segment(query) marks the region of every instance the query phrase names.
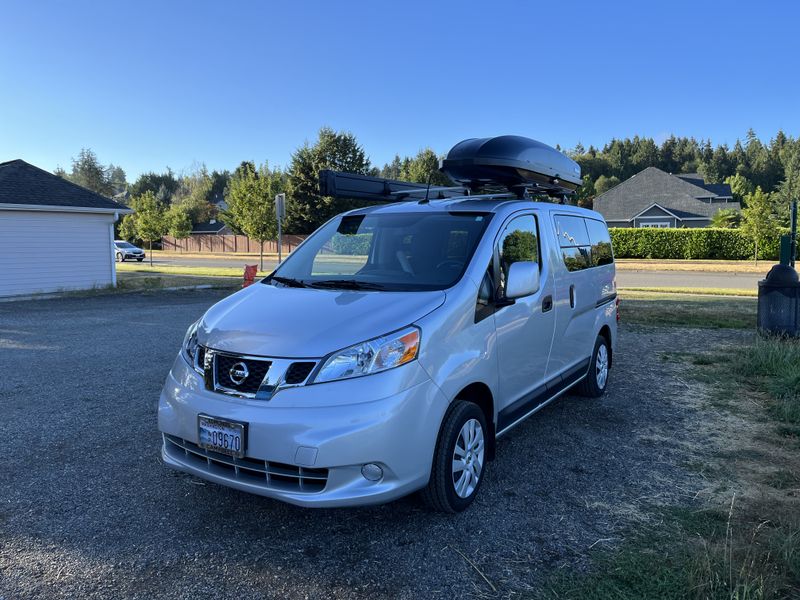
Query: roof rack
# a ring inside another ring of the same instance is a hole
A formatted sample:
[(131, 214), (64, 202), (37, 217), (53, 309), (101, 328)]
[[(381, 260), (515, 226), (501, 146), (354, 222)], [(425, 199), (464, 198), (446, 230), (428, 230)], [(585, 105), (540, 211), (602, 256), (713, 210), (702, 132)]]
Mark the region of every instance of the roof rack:
[(319, 187), (321, 195), (357, 199), (367, 199), (377, 201), (394, 202), (426, 196), (431, 199), (441, 199), (469, 195), (470, 191), (466, 186), (428, 186), (424, 183), (410, 182), (329, 170), (321, 170), (319, 176)]
[[(499, 136), (493, 138), (467, 139), (455, 145), (441, 162), (439, 169), (460, 186), (437, 186), (327, 170), (320, 171), (320, 191), (321, 195), (389, 202), (412, 199), (421, 196), (425, 199), (442, 199), (469, 196), (475, 198), (493, 198), (514, 196), (521, 199), (541, 195), (559, 198), (562, 202), (582, 184), (580, 165), (561, 152), (538, 141), (518, 136)], [(500, 187), (507, 191), (475, 195), (472, 193), (488, 187)]]

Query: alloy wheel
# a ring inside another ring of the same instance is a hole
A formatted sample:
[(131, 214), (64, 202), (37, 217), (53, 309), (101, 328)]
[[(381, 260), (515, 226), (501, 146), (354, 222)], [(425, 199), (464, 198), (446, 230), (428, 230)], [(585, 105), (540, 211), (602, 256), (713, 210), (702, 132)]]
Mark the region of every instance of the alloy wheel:
[(604, 389), (606, 385), (608, 374), (608, 351), (605, 344), (600, 344), (598, 349), (595, 368), (596, 372), (596, 379), (597, 385), (600, 390)]
[(484, 462), (484, 435), (482, 427), (479, 421), (473, 418), (466, 421), (460, 431), (454, 448), (452, 464), (452, 480), (456, 494), (462, 498), (468, 498), (475, 490), (479, 482)]

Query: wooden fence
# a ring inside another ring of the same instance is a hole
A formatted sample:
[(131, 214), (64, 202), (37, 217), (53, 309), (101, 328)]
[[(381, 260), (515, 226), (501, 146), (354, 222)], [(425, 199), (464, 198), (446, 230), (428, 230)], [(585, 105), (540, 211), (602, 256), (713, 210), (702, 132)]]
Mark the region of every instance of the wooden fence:
[[(243, 235), (194, 234), (180, 240), (170, 236), (162, 236), (162, 249), (167, 252), (190, 253), (260, 253), (260, 243)], [(290, 252), (305, 239), (305, 235), (282, 235), (282, 251), (285, 255)], [(264, 241), (264, 253), (278, 253), (277, 240)]]

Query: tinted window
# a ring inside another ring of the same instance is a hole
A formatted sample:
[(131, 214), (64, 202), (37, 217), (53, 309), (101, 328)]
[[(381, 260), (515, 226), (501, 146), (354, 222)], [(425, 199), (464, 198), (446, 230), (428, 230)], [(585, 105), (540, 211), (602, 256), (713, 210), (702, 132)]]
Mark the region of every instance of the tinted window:
[(537, 223), (534, 215), (525, 215), (514, 219), (505, 227), (498, 244), (498, 251), (500, 271), (500, 291), (505, 294), (505, 283), (509, 267), (515, 262), (528, 261), (539, 264), (538, 233)]
[(562, 247), (590, 246), (589, 236), (587, 231), (585, 221), (582, 217), (558, 215), (555, 219), (557, 227), (560, 246)]
[(562, 248), (562, 256), (566, 267), (568, 271), (576, 271), (585, 269), (591, 266), (591, 259), (589, 247), (583, 246), (585, 247), (576, 247)]
[(575, 216), (557, 215), (555, 218), (559, 242), (562, 252), (562, 258), (568, 271), (577, 271), (591, 267), (591, 246), (586, 224), (584, 218)]
[(591, 254), (592, 266), (600, 266), (614, 263), (611, 239), (606, 224), (601, 221), (590, 219), (585, 219), (591, 244)]

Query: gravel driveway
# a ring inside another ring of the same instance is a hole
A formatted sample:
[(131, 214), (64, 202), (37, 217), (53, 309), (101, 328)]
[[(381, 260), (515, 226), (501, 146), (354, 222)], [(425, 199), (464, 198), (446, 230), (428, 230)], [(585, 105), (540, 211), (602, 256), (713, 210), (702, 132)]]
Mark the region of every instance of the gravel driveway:
[(703, 423), (675, 363), (663, 360), (658, 353), (726, 343), (742, 333), (623, 327), (608, 394), (601, 402), (565, 396), (503, 438), (478, 500), (465, 514), (446, 516), (426, 512), (414, 497), (383, 506), (353, 510), (307, 510), (217, 486), (169, 470), (160, 463), (156, 415), (158, 393), (187, 326), (223, 294), (212, 290), (0, 303), (0, 599), (37, 597), (298, 598), (514, 596), (535, 590), (554, 569), (583, 570), (591, 553), (618, 542), (624, 528), (645, 518), (651, 505), (691, 501), (699, 477), (685, 466), (691, 453), (707, 441)]

